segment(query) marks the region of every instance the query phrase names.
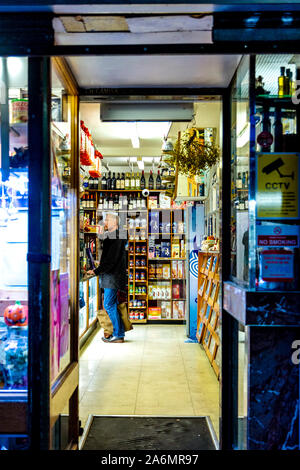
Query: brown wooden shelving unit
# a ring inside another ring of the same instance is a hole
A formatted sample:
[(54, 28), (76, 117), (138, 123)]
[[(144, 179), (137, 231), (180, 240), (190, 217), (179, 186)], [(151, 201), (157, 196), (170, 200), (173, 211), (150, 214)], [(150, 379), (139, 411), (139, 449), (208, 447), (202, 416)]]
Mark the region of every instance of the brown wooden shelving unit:
[[(118, 211), (123, 220), (133, 218), (136, 214), (143, 215), (147, 218), (146, 227), (130, 227), (130, 224), (126, 224), (126, 228), (128, 235), (128, 314), (140, 312), (140, 316), (134, 315), (135, 318), (131, 318), (132, 323), (146, 323), (148, 319), (149, 306), (155, 307), (163, 301), (170, 303), (170, 318), (159, 318), (158, 321), (175, 321), (182, 320), (185, 318), (173, 318), (174, 308), (174, 301), (184, 302), (184, 311), (186, 311), (186, 281), (185, 266), (186, 256), (174, 257), (162, 257), (149, 258), (149, 246), (148, 239), (153, 238), (156, 242), (169, 241), (171, 251), (174, 239), (185, 240), (185, 235), (184, 230), (174, 233), (172, 228), (174, 222), (184, 222), (184, 209), (160, 207), (150, 207), (149, 198), (147, 199), (147, 208), (141, 208), (121, 210)], [(93, 194), (95, 203), (92, 208), (82, 208), (82, 212), (95, 211), (98, 222), (99, 215), (98, 211), (99, 193), (105, 194), (109, 193), (116, 194), (130, 194), (141, 195), (142, 190), (133, 189), (129, 190), (120, 189), (114, 190), (88, 189), (80, 195)], [(170, 299), (149, 299), (149, 282), (168, 282), (170, 286)], [(149, 220), (149, 215), (150, 211), (157, 211), (161, 214), (159, 219), (169, 220), (170, 226), (170, 230), (166, 232), (150, 233)], [(170, 264), (170, 275), (167, 279), (163, 278), (158, 278), (149, 279), (149, 264), (162, 262)], [(84, 232), (84, 237), (95, 236), (97, 249), (95, 259), (99, 259), (99, 243), (96, 227), (91, 226), (89, 232)], [(183, 263), (183, 273), (182, 277), (172, 275), (172, 266), (175, 261), (179, 261)], [(181, 293), (180, 298), (173, 297), (173, 286), (174, 282), (181, 283), (180, 289)], [(147, 265), (143, 266), (136, 266), (137, 259), (145, 257)], [(141, 230), (146, 230), (146, 235), (145, 239), (136, 239), (135, 234), (139, 234)], [(159, 201), (159, 194), (164, 192), (164, 190), (150, 190), (150, 196), (157, 196)], [(140, 272), (145, 272), (145, 279), (141, 280), (136, 280), (136, 274)], [(136, 287), (146, 286), (146, 293), (136, 293)], [(136, 247), (146, 245), (146, 253), (138, 253)], [(145, 300), (145, 305), (138, 306), (131, 301)], [(134, 278), (129, 280), (129, 274), (131, 270)], [(103, 209), (103, 213), (107, 210), (111, 211), (112, 209)], [(131, 246), (133, 253), (129, 252)]]
[(220, 309), (219, 302), (220, 283), (219, 270), (220, 255), (216, 252), (198, 252), (198, 284), (197, 307), (197, 338), (199, 342), (203, 347), (212, 366), (218, 378), (220, 371), (218, 360), (219, 354), (220, 339), (219, 334)]

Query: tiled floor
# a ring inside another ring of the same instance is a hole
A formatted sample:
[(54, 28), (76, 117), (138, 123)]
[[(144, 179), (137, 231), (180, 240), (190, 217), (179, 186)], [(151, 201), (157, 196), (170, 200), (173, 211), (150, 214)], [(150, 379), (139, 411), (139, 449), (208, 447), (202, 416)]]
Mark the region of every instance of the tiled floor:
[(186, 343), (185, 325), (134, 325), (134, 329), (126, 334), (126, 341), (122, 344), (107, 344), (102, 341), (103, 330), (99, 330), (82, 352), (80, 360), (80, 376), (79, 387), (80, 395), (79, 412), (81, 421), (84, 425), (89, 414), (108, 415), (154, 415), (183, 416), (210, 416), (215, 431), (218, 437), (219, 403), (219, 384), (204, 352), (197, 343)]

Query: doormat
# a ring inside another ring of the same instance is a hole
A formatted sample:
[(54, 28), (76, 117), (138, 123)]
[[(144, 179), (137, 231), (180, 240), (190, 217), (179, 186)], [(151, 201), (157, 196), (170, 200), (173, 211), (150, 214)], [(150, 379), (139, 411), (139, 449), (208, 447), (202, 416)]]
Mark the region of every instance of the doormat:
[(210, 432), (207, 422), (206, 417), (185, 417), (181, 418), (165, 417), (110, 417), (94, 416), (92, 423), (82, 450), (198, 450), (216, 450)]

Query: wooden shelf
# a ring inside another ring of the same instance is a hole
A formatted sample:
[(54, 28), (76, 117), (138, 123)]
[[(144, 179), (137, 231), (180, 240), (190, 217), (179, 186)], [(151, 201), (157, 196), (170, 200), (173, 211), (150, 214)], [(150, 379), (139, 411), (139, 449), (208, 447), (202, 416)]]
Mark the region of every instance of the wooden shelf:
[(186, 260), (186, 258), (149, 258), (148, 261), (161, 261), (161, 260), (165, 261), (169, 261)]
[(136, 309), (147, 309), (147, 307), (133, 307), (129, 306), (128, 308), (129, 310)]
[(198, 278), (197, 301), (197, 338), (199, 342), (203, 347), (210, 362), (218, 378), (220, 373), (217, 361), (217, 356), (219, 353), (220, 340), (218, 334), (219, 316), (220, 312), (219, 305), (219, 291), (220, 287), (219, 270), (220, 255), (216, 252), (198, 252)]

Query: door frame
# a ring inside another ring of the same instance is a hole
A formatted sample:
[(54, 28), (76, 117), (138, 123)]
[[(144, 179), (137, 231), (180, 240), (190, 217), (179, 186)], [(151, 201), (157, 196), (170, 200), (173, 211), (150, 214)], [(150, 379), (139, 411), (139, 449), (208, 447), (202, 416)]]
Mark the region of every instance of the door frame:
[[(170, 55), (181, 54), (197, 55), (210, 54), (261, 54), (294, 52), (300, 48), (300, 41), (254, 42), (239, 43), (148, 45), (87, 46), (66, 46), (30, 44), (30, 48), (26, 45), (0, 46), (0, 56), (27, 56), (29, 61), (29, 99), (35, 96), (37, 87), (43, 92), (30, 106), (29, 129), (29, 145), (32, 146), (31, 167), (32, 179), (30, 193), (38, 197), (34, 205), (37, 214), (42, 214), (44, 226), (37, 218), (31, 220), (30, 236), (34, 252), (29, 248), (29, 254), (35, 253), (39, 258), (28, 258), (29, 278), (34, 296), (31, 300), (31, 311), (36, 311), (31, 320), (32, 335), (29, 350), (29, 405), (28, 422), (31, 445), (35, 450), (49, 448), (51, 444), (49, 424), (54, 422), (66, 400), (64, 393), (68, 395), (73, 418), (70, 430), (75, 446), (78, 439), (78, 389), (76, 383), (78, 372), (78, 335), (73, 336), (75, 341), (71, 346), (71, 363), (57, 381), (50, 397), (49, 374), (45, 368), (36, 364), (49, 361), (49, 331), (45, 332), (40, 327), (50, 315), (49, 298), (50, 248), (49, 244), (50, 196), (50, 119), (48, 114), (50, 107), (50, 57), (60, 57), (62, 61), (64, 57), (73, 55), (141, 55), (166, 54)], [(235, 405), (233, 391), (234, 385), (230, 379), (233, 369), (226, 360), (236, 356), (235, 342), (235, 328), (226, 317), (227, 313), (223, 312), (225, 321), (222, 325), (222, 365), (227, 368), (222, 370), (222, 396), (221, 449), (232, 448), (231, 443), (235, 441), (233, 435), (228, 435), (225, 443), (224, 438), (231, 428)], [(229, 87), (216, 89), (200, 88), (169, 88), (156, 88), (151, 90), (158, 94), (216, 94), (223, 97), (223, 129), (228, 129), (225, 117), (225, 110), (228, 105)], [(225, 211), (222, 218), (223, 255), (222, 260), (223, 282), (227, 279), (225, 255), (230, 250), (224, 250), (230, 219), (224, 217)], [(74, 96), (74, 110), (78, 109), (79, 95), (84, 91), (77, 87), (77, 94), (72, 87), (72, 82), (69, 78), (70, 70), (64, 63), (62, 75)], [(230, 143), (226, 142), (230, 137), (230, 133), (223, 133), (223, 162), (230, 157)], [(223, 172), (222, 206), (224, 211), (230, 200)], [(73, 274), (78, 281), (72, 291), (74, 305), (78, 305), (79, 272), (74, 268)], [(78, 314), (76, 306), (71, 321), (72, 332), (78, 329)], [(128, 93), (129, 89), (113, 89), (110, 93), (114, 96)], [(39, 333), (47, 342), (47, 352), (37, 339)], [(109, 89), (93, 89), (93, 93), (107, 94)], [(78, 232), (77, 232), (72, 250), (78, 250)], [(78, 134), (76, 134), (77, 142), (74, 143), (74, 155), (78, 153)], [(45, 294), (44, 305), (39, 304), (39, 294)], [(232, 343), (232, 350), (223, 349), (226, 344)], [(145, 94), (148, 90), (139, 88), (135, 91)], [(71, 181), (74, 187), (79, 184), (76, 179)], [(36, 190), (43, 180), (42, 191)], [(43, 155), (43, 165), (40, 164), (39, 155)], [(78, 128), (78, 113), (77, 121), (72, 128)], [(78, 220), (74, 219), (74, 223), (78, 230)], [(33, 114), (41, 120), (32, 119)], [(134, 89), (130, 89), (130, 94), (134, 94)], [(77, 158), (73, 164), (78, 165)]]

